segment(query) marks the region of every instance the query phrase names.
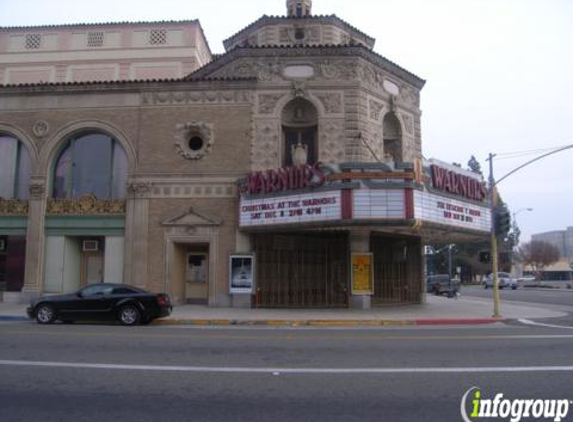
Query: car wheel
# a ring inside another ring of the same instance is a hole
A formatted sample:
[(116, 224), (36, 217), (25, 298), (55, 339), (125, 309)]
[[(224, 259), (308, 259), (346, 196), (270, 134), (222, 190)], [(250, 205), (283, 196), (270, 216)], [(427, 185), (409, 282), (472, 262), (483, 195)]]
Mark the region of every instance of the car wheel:
[(512, 289), (513, 290), (517, 290), (517, 286), (513, 286)]
[(140, 313), (138, 309), (132, 305), (128, 305), (121, 308), (118, 315), (119, 322), (123, 325), (130, 326), (138, 324), (140, 320)]
[(56, 319), (56, 315), (54, 310), (52, 306), (47, 304), (41, 304), (36, 310), (36, 319), (38, 323), (43, 324), (52, 324)]

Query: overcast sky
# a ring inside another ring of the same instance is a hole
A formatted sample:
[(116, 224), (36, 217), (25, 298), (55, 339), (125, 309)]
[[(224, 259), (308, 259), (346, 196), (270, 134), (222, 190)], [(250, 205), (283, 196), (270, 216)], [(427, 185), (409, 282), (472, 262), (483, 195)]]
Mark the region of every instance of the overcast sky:
[[(335, 14), (376, 39), (375, 51), (426, 80), (422, 95), (422, 137), (424, 156), (465, 164), (473, 153), (486, 171), (488, 166), (485, 160), (490, 152), (500, 154), (494, 161), (496, 178), (500, 177), (536, 155), (508, 158), (507, 153), (545, 149), (573, 143), (573, 0), (313, 0), (313, 14)], [(188, 1), (166, 0), (0, 0), (0, 26), (12, 26), (75, 23), (199, 19), (214, 53), (223, 52), (222, 41), (263, 15), (285, 15), (285, 0), (196, 0)], [(561, 230), (573, 225), (573, 149), (545, 159), (515, 174), (500, 185), (501, 194), (513, 212), (518, 212), (517, 220), (527, 241), (532, 233), (553, 230)], [(534, 208), (531, 212), (519, 210)]]

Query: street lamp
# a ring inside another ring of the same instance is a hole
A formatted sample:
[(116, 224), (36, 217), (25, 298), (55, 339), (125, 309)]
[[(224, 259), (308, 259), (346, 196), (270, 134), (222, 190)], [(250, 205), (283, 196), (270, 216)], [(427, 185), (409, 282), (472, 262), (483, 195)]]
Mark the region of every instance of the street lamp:
[(512, 214), (514, 223), (516, 222), (516, 214), (517, 216), (520, 212), (527, 211), (533, 211), (533, 208), (522, 208)]
[[(516, 217), (520, 212), (527, 211), (533, 211), (533, 208), (526, 207), (528, 208), (522, 208), (518, 210), (512, 214), (512, 221), (514, 236), (518, 234), (517, 232), (518, 228)], [(515, 248), (517, 245), (519, 240), (518, 236), (514, 239), (515, 241)]]

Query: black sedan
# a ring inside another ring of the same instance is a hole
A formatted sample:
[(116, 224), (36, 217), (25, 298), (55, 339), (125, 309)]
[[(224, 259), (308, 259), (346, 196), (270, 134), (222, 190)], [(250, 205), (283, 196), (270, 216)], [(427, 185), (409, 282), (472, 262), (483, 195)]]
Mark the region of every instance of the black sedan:
[(148, 324), (155, 318), (165, 317), (171, 314), (172, 308), (169, 296), (165, 294), (154, 294), (132, 286), (121, 284), (100, 283), (90, 285), (74, 293), (63, 295), (45, 296), (33, 301), (27, 309), (28, 316), (41, 324), (49, 324), (59, 320), (66, 323), (77, 321), (118, 321), (124, 325)]

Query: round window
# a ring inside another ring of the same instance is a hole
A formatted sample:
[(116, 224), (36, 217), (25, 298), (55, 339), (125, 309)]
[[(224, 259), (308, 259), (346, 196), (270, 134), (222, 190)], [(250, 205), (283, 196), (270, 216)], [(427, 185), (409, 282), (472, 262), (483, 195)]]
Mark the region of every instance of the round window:
[(198, 151), (202, 149), (204, 144), (204, 142), (202, 138), (198, 136), (193, 136), (189, 141), (189, 148), (193, 151)]
[(303, 40), (305, 37), (305, 33), (303, 29), (297, 29), (295, 32), (295, 39), (298, 40)]

